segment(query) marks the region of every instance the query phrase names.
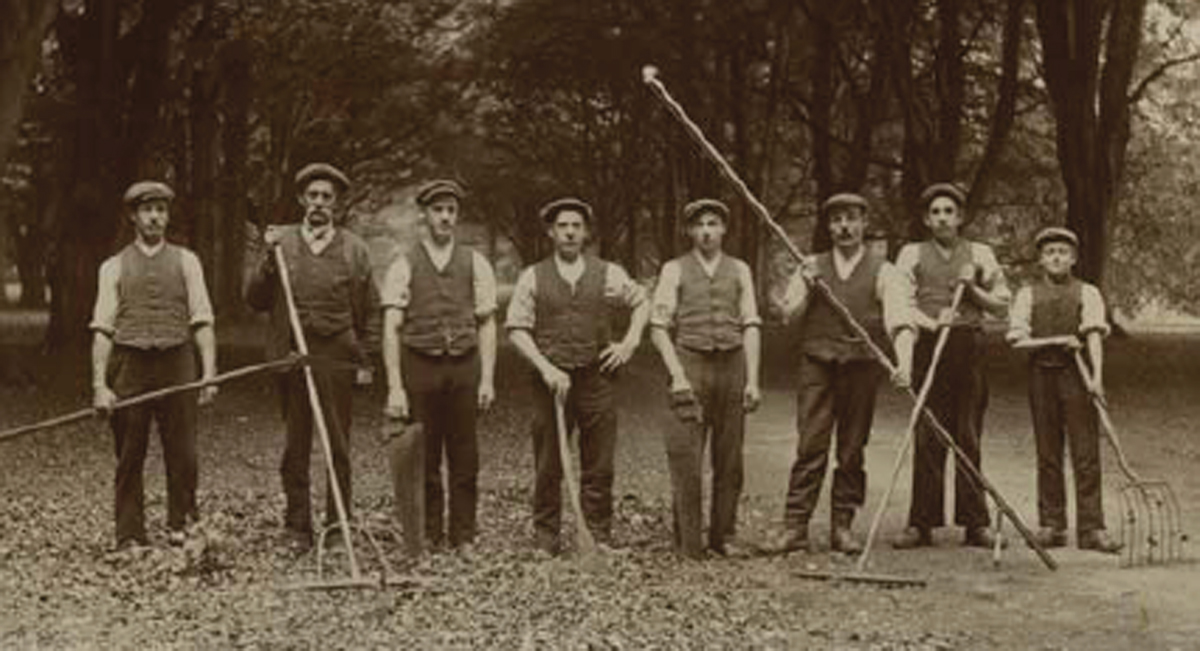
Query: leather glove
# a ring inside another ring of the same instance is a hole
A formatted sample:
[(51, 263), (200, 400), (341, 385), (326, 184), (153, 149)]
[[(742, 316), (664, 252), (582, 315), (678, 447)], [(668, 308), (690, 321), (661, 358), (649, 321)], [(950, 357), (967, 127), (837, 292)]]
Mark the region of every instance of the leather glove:
[(691, 389), (681, 389), (670, 393), (670, 405), (671, 409), (679, 420), (685, 423), (700, 423), (703, 419), (702, 408), (693, 390)]

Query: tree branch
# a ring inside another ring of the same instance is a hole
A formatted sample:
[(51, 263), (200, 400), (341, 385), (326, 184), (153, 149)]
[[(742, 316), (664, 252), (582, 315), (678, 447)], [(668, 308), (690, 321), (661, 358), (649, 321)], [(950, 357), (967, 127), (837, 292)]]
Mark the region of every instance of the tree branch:
[(1129, 103), (1135, 104), (1141, 101), (1148, 90), (1151, 84), (1159, 79), (1172, 69), (1179, 66), (1200, 61), (1200, 52), (1195, 52), (1188, 55), (1166, 60), (1158, 66), (1139, 82), (1128, 98)]

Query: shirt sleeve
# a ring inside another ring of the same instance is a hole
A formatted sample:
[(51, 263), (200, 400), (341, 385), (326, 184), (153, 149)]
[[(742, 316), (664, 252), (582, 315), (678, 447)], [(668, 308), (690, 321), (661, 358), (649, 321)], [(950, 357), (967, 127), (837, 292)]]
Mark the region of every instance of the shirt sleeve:
[(1031, 336), (1032, 296), (1032, 289), (1027, 286), (1019, 289), (1014, 298), (1009, 311), (1009, 327), (1005, 337), (1008, 342), (1013, 343), (1027, 339)]
[(876, 281), (876, 294), (882, 306), (883, 319), (886, 332), (893, 338), (904, 328), (915, 329), (912, 301), (912, 297), (907, 280), (895, 265), (886, 262), (881, 265)]
[(473, 285), (475, 300), (474, 310), (477, 318), (484, 319), (496, 312), (498, 304), (496, 279), (492, 266), (484, 256), (476, 251), (473, 255)]
[(805, 308), (811, 294), (808, 284), (798, 267), (789, 279), (782, 295), (779, 299), (779, 308), (785, 321), (793, 318)]
[(625, 270), (617, 264), (608, 261), (606, 270), (605, 285), (605, 298), (622, 304), (634, 310), (647, 300), (643, 287), (632, 280)]
[(535, 309), (536, 275), (532, 266), (525, 269), (519, 276), (515, 286), (508, 306), (505, 325), (506, 329), (511, 330), (521, 329), (532, 330), (535, 326)]
[(185, 282), (189, 311), (189, 319), (192, 326), (213, 324), (215, 319), (201, 264), (198, 257), (191, 251), (183, 250), (181, 257), (181, 263)]
[(118, 298), (118, 285), (120, 274), (120, 258), (114, 255), (103, 262), (98, 272), (98, 280), (97, 297), (94, 306), (93, 317), (89, 327), (93, 330), (112, 336), (115, 331), (115, 322)]
[(1093, 332), (1097, 332), (1106, 337), (1110, 334), (1111, 329), (1108, 323), (1104, 301), (1097, 287), (1089, 283), (1083, 283), (1081, 295), (1081, 312), (1080, 335), (1085, 336)]
[(973, 259), (982, 271), (982, 285), (998, 299), (1006, 303), (1011, 301), (1012, 295), (1003, 271), (991, 247), (983, 243), (973, 242)]
[(393, 308), (401, 310), (406, 310), (411, 300), (410, 282), (411, 276), (411, 267), (407, 255), (402, 254), (388, 267), (380, 294), (383, 308)]
[(669, 260), (662, 267), (657, 284), (653, 295), (650, 320), (650, 325), (667, 328), (673, 324), (678, 304), (678, 293), (681, 277), (679, 264), (674, 260)]
[(742, 328), (761, 326), (762, 322), (757, 305), (757, 298), (753, 281), (752, 273), (748, 264), (743, 261), (739, 261), (738, 268), (739, 283), (741, 288), (739, 309)]

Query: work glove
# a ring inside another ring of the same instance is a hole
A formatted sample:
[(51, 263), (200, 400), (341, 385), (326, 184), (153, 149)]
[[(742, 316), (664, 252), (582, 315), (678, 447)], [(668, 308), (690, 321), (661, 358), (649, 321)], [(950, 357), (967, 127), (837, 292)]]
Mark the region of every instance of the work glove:
[(679, 420), (684, 423), (696, 424), (702, 422), (703, 419), (702, 408), (693, 390), (689, 388), (685, 389), (675, 390), (670, 393), (670, 405), (671, 409)]

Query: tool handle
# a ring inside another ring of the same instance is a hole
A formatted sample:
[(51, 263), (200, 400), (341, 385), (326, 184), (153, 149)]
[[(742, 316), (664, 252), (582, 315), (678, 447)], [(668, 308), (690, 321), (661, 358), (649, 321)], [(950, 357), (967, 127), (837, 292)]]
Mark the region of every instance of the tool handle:
[(1077, 367), (1097, 413), (1105, 437), (1113, 448), (1120, 470), (1130, 482), (1141, 482), (1140, 476), (1132, 468), (1124, 451), (1111, 420), (1105, 400), (1095, 389), (1094, 380), (1087, 368), (1080, 350), (1076, 350), (1074, 356)]
[(565, 410), (562, 397), (555, 393), (554, 400), (556, 427), (561, 467), (564, 479), (567, 485), (569, 499), (576, 516), (576, 534), (580, 549), (585, 554), (589, 554), (595, 551), (596, 543), (583, 512), (579, 484), (576, 477), (571, 453), (570, 438), (566, 427)]
[[(346, 547), (352, 578), (358, 580), (361, 576), (354, 549), (352, 534), (336, 468), (334, 464), (328, 428), (311, 366), (306, 365), (303, 369), (313, 420), (321, 442), (329, 478), (329, 489), (332, 494), (340, 528)], [(272, 248), (284, 297), (291, 330), (298, 350), (304, 356), (308, 356), (309, 350), (296, 306), (287, 263), (282, 248), (275, 243)]]

